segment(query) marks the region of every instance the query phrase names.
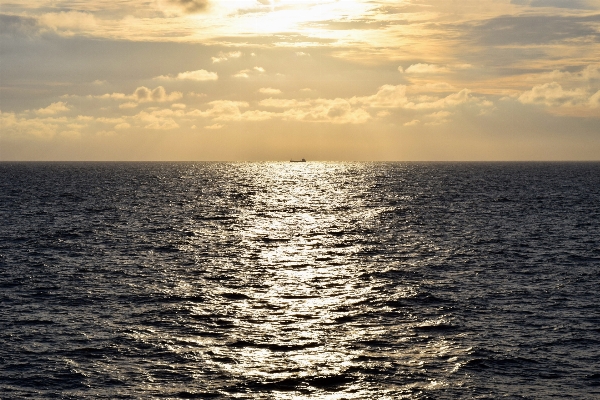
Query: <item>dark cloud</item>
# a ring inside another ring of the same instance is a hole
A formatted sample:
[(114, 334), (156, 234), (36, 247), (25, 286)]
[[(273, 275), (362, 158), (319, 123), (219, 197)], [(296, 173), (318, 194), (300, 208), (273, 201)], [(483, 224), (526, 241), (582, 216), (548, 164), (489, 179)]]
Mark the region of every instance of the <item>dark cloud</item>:
[(204, 12), (208, 9), (210, 1), (208, 0), (167, 0), (171, 3), (180, 6), (185, 12), (190, 13), (199, 13)]
[(586, 37), (600, 41), (600, 14), (585, 17), (567, 16), (503, 16), (491, 19), (475, 26), (468, 34), (484, 45), (497, 46), (515, 44), (544, 44)]
[(0, 35), (7, 36), (29, 36), (37, 34), (39, 31), (39, 27), (36, 20), (32, 18), (21, 17), (14, 15), (0, 14)]

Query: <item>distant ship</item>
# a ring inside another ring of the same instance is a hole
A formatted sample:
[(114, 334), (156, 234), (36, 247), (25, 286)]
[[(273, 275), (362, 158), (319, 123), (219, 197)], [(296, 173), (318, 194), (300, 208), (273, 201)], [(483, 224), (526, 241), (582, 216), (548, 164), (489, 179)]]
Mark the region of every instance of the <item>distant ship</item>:
[(290, 160), (290, 162), (306, 162), (306, 159), (302, 158), (301, 160)]

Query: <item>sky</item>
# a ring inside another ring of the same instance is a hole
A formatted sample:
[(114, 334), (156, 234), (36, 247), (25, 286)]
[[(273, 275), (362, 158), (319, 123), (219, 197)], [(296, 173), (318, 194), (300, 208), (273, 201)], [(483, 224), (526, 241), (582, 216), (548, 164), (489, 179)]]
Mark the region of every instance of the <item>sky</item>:
[(441, 161), (551, 160), (600, 160), (600, 0), (224, 0), (34, 0), (20, 1), (0, 0), (0, 160), (123, 160), (190, 161), (285, 160), (303, 158), (310, 160)]

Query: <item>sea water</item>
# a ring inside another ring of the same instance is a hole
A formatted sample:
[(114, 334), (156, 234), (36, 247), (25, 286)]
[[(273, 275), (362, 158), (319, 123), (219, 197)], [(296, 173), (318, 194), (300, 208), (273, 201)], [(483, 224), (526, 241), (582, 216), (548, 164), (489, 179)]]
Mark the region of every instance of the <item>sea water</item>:
[(127, 399), (169, 398), (264, 399), (483, 399), (600, 398), (600, 163), (0, 163), (0, 398)]

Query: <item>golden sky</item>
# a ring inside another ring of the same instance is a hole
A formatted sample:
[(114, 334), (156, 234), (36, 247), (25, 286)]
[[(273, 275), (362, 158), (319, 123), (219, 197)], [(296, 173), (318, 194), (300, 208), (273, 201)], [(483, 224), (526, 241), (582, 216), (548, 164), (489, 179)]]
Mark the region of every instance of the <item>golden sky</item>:
[(302, 157), (313, 160), (600, 160), (600, 0), (250, 0), (10, 1), (0, 0), (0, 160), (283, 160)]

